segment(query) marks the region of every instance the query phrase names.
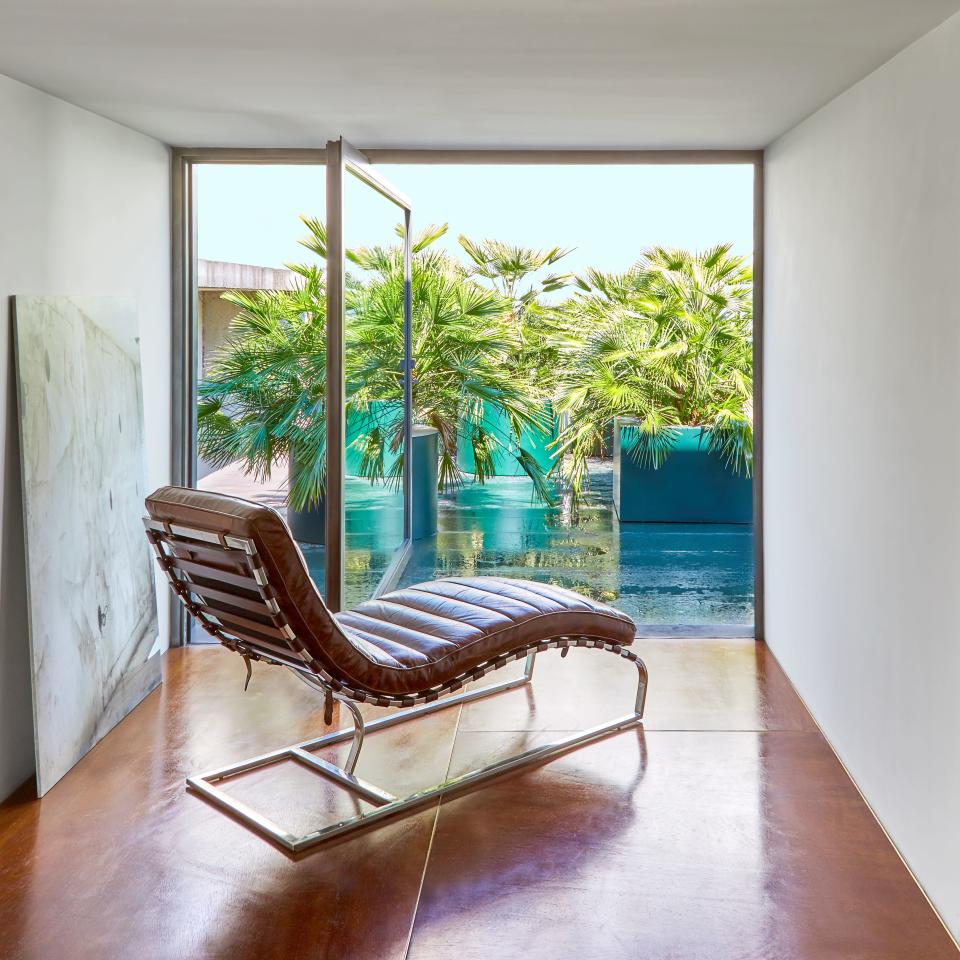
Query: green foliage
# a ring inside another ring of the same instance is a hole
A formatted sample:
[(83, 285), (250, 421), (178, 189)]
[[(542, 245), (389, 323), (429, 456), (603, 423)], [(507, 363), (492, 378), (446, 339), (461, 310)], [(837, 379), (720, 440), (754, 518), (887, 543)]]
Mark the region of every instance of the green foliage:
[(561, 289), (573, 279), (571, 274), (555, 274), (539, 279), (539, 285), (533, 283), (525, 290), (519, 289), (522, 283), (540, 270), (555, 263), (572, 251), (555, 247), (545, 250), (538, 250), (510, 245), (494, 240), (475, 242), (461, 234), (458, 239), (473, 265), (472, 273), (492, 281), (512, 306), (514, 318), (519, 319), (525, 310), (537, 301), (539, 294)]
[[(752, 463), (752, 275), (748, 262), (724, 244), (698, 253), (653, 247), (627, 273), (541, 274), (570, 252), (559, 247), (537, 250), (459, 236), (467, 265), (433, 246), (448, 231), (445, 225), (430, 225), (412, 240), (413, 412), (415, 421), (437, 428), (440, 439), (439, 484), (446, 489), (463, 483), (456, 457), (459, 441), (465, 437), (473, 449), (477, 482), (494, 475), (497, 452), (509, 447), (541, 498), (552, 500), (552, 487), (533, 454), (519, 445), (525, 428), (548, 430), (543, 407), (548, 400), (562, 420), (554, 471), (564, 479), (576, 504), (589, 480), (588, 459), (602, 448), (614, 417), (635, 417), (639, 428), (635, 455), (648, 466), (659, 468), (675, 444), (680, 426), (701, 426), (711, 448), (737, 473), (750, 475)], [(229, 340), (200, 389), (198, 443), (201, 454), (217, 467), (239, 460), (259, 479), (268, 478), (275, 461), (294, 457), (299, 467), (289, 502), (299, 508), (320, 498), (325, 487), (325, 288), (322, 268), (300, 264), (298, 290), (224, 294), (239, 310)], [(402, 476), (403, 321), (404, 289), (403, 248), (400, 244), (347, 250), (345, 357), (348, 417), (363, 426), (353, 444), (360, 453), (360, 473), (372, 481), (399, 483)], [(323, 261), (328, 248), (324, 223), (303, 216), (309, 235), (300, 243)], [(573, 293), (557, 306), (543, 303), (543, 295), (570, 286)]]
[(578, 291), (557, 312), (567, 327), (557, 408), (567, 421), (557, 441), (558, 464), (576, 501), (588, 482), (587, 459), (603, 444), (604, 434), (615, 417), (634, 417), (638, 422), (639, 441), (635, 454), (646, 465), (659, 468), (675, 443), (679, 425), (701, 426), (711, 446), (735, 472), (750, 475), (752, 459), (752, 273), (745, 259), (731, 254), (728, 244), (697, 253), (654, 247), (623, 275), (592, 271), (577, 280)]
[(540, 250), (510, 245), (496, 240), (472, 241), (462, 234), (457, 238), (468, 257), (472, 275), (489, 281), (511, 306), (510, 319), (519, 342), (519, 348), (510, 361), (516, 375), (527, 377), (546, 399), (555, 394), (561, 342), (564, 338), (562, 325), (556, 323), (554, 313), (543, 306), (542, 294), (557, 292), (574, 281), (573, 274), (556, 273), (535, 277), (541, 271), (567, 256), (572, 250), (558, 247)]
[[(516, 458), (542, 495), (548, 496), (548, 486), (541, 467), (518, 443), (524, 425), (541, 426), (541, 397), (532, 380), (519, 375), (510, 365), (520, 348), (519, 334), (510, 320), (509, 302), (496, 290), (478, 284), (454, 258), (430, 246), (446, 232), (446, 226), (429, 226), (411, 241), (413, 253), (411, 297), (415, 374), (412, 387), (414, 421), (436, 428), (440, 438), (439, 480), (444, 488), (463, 482), (456, 460), (459, 435), (465, 431), (474, 450), (477, 481), (482, 482), (495, 473), (494, 452), (515, 440)], [(349, 370), (348, 400), (355, 409), (366, 410), (374, 400), (402, 401), (403, 263), (401, 245), (353, 250), (349, 259), (367, 273), (364, 282), (355, 287), (348, 306), (347, 352), (358, 360)], [(483, 426), (483, 404), (502, 413), (510, 429), (494, 434)], [(388, 428), (392, 449), (399, 449), (402, 427), (398, 413)]]
[(231, 326), (231, 337), (210, 375), (200, 383), (198, 403), (198, 448), (203, 457), (218, 467), (240, 460), (257, 479), (269, 478), (274, 460), (292, 456), (304, 467), (289, 495), (296, 508), (319, 497), (324, 489), (326, 356), (325, 343), (326, 304), (321, 273), (316, 267), (296, 267), (302, 281), (299, 290), (224, 294), (223, 298), (240, 308)]
[[(446, 488), (463, 482), (456, 460), (459, 433), (465, 431), (474, 450), (478, 482), (495, 474), (494, 452), (513, 443), (516, 458), (544, 499), (551, 495), (543, 470), (519, 442), (524, 426), (542, 427), (542, 390), (514, 367), (522, 344), (511, 314), (511, 303), (496, 289), (481, 285), (454, 259), (430, 246), (446, 232), (446, 225), (429, 227), (414, 238), (411, 288), (414, 349), (413, 413), (415, 421), (437, 428), (440, 438), (439, 482)], [(317, 500), (324, 488), (325, 298), (321, 272), (315, 267), (297, 266), (304, 285), (298, 290), (224, 295), (242, 309), (231, 327), (231, 338), (201, 388), (198, 435), (200, 454), (217, 466), (241, 459), (257, 478), (268, 477), (274, 460), (294, 455), (302, 470), (289, 498), (296, 508)], [(356, 444), (361, 454), (361, 473), (371, 479), (400, 481), (402, 454), (385, 477), (385, 452), (401, 450), (404, 275), (402, 244), (387, 247), (349, 249), (346, 259), (361, 272), (346, 279), (346, 348), (347, 416), (356, 411), (366, 424)], [(302, 245), (322, 258), (327, 254), (325, 226), (314, 218), (302, 218), (310, 233)], [(484, 425), (484, 402), (510, 426), (494, 432)]]

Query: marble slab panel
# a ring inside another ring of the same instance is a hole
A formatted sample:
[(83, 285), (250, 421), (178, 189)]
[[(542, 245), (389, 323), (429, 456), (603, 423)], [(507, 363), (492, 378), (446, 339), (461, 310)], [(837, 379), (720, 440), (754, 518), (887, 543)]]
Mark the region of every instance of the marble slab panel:
[(145, 491), (145, 441), (137, 308), (132, 298), (33, 296), (15, 298), (15, 327), (38, 791), (41, 797), (160, 682), (157, 610), (152, 562), (141, 524)]

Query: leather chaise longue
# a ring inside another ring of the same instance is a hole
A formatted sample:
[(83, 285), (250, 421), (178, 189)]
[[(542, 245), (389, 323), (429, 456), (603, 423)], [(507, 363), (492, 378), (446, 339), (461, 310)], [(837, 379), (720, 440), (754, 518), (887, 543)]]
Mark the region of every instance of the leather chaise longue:
[[(452, 577), (397, 590), (340, 613), (330, 613), (310, 577), (301, 553), (281, 515), (265, 505), (205, 491), (166, 485), (146, 498), (145, 532), (176, 596), (207, 632), (246, 660), (248, 683), (253, 661), (285, 666), (325, 696), (325, 723), (332, 724), (334, 700), (351, 712), (354, 726), (187, 779), (188, 786), (289, 850), (297, 851), (506, 771), (543, 759), (641, 722), (647, 686), (647, 667), (628, 648), (635, 636), (634, 623), (623, 613), (567, 590), (545, 584), (498, 577)], [(633, 711), (622, 717), (400, 798), (362, 779), (354, 774), (365, 734), (439, 709), (530, 683), (536, 654), (559, 647), (565, 657), (569, 646), (610, 651), (638, 669), (638, 687)], [(371, 804), (373, 809), (303, 835), (292, 834), (214, 785), (232, 776), (285, 759), (296, 759)], [(470, 683), (520, 658), (526, 662), (521, 677), (477, 688)], [(313, 753), (320, 747), (350, 740), (349, 757), (341, 768)], [(366, 721), (357, 704), (404, 708)]]

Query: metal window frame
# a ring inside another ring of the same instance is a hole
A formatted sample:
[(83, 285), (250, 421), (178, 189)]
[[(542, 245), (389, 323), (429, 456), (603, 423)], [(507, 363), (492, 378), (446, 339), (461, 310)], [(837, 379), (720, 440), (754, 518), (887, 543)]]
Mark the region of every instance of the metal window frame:
[[(753, 486), (754, 508), (754, 639), (765, 641), (763, 452), (764, 298), (764, 151), (760, 149), (724, 150), (603, 150), (579, 149), (515, 150), (360, 148), (370, 164), (380, 164), (603, 165), (752, 165), (754, 173), (753, 212), (754, 259), (753, 374), (754, 439)], [(326, 164), (327, 154), (325, 149), (219, 148), (172, 148), (172, 407), (173, 412), (171, 470), (173, 482), (190, 486), (193, 479), (195, 442), (193, 416), (195, 396), (194, 376), (196, 351), (196, 278), (193, 272), (193, 253), (196, 249), (196, 215), (194, 166), (201, 163), (250, 164)], [(172, 646), (186, 643), (187, 624), (179, 605), (171, 598)]]
[(346, 504), (345, 487), (346, 392), (345, 371), (345, 279), (344, 188), (346, 177), (352, 175), (404, 212), (404, 329), (403, 386), (403, 539), (374, 591), (374, 596), (382, 595), (396, 585), (411, 554), (412, 520), (412, 400), (411, 269), (411, 200), (377, 172), (367, 157), (341, 137), (326, 144), (326, 228), (327, 232), (326, 335), (327, 347), (326, 422), (327, 426), (326, 473), (325, 602), (331, 611), (339, 612), (343, 605), (346, 542), (345, 527)]

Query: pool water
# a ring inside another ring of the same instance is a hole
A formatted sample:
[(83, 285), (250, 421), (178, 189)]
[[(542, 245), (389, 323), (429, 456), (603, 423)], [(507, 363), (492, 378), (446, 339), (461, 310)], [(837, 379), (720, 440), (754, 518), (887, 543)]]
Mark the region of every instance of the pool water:
[[(591, 465), (591, 487), (585, 503), (574, 517), (565, 505), (549, 506), (535, 500), (529, 478), (495, 477), (483, 485), (470, 483), (439, 498), (437, 537), (414, 542), (410, 561), (399, 583), (403, 586), (439, 577), (497, 575), (537, 580), (573, 589), (620, 608), (636, 621), (641, 634), (684, 636), (751, 636), (753, 632), (753, 533), (751, 525), (618, 523), (612, 508), (612, 471), (609, 462), (597, 461)], [(395, 490), (350, 477), (346, 484), (345, 606), (352, 606), (371, 597), (402, 538), (402, 501)], [(285, 490), (281, 481), (260, 485), (231, 465), (201, 485), (261, 501), (284, 511)], [(303, 543), (302, 548), (312, 577), (321, 589), (324, 581), (324, 547)], [(203, 631), (193, 630), (193, 639), (207, 639)]]
[[(495, 478), (482, 485), (473, 482), (440, 497), (437, 537), (413, 543), (412, 556), (399, 584), (403, 586), (440, 577), (496, 575), (537, 580), (569, 588), (621, 608), (641, 626), (641, 633), (686, 636), (751, 636), (753, 631), (753, 541), (751, 525), (618, 523), (612, 508), (612, 471), (608, 462), (593, 464), (588, 499), (574, 517), (564, 505), (551, 506), (535, 501), (529, 478)], [(370, 596), (390, 560), (402, 526), (399, 498), (387, 489), (351, 479), (348, 492), (345, 606), (354, 605)], [(323, 583), (323, 547), (303, 546), (314, 581)]]

